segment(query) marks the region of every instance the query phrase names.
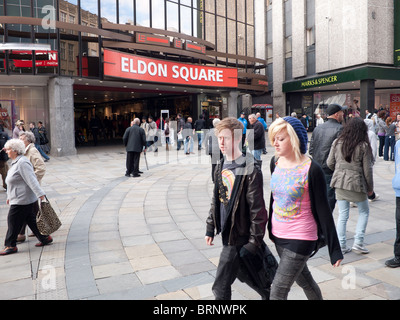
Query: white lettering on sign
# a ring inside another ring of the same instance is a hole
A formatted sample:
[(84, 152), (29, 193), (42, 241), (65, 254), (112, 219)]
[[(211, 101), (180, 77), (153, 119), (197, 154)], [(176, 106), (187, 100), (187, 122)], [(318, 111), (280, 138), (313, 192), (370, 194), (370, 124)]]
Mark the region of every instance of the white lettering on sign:
[(155, 59), (151, 59), (144, 57), (135, 55), (125, 54), (115, 51), (106, 49), (104, 52), (104, 75), (114, 77), (142, 81), (182, 84), (183, 85), (209, 86), (218, 87), (230, 87), (237, 88), (238, 83), (237, 79), (238, 75), (237, 69), (231, 68), (213, 67), (205, 65), (187, 64), (165, 60)]
[[(177, 79), (182, 79), (187, 82), (194, 81), (223, 82), (223, 70), (218, 70), (195, 67), (190, 67), (175, 65), (173, 65), (171, 69), (172, 73), (172, 78)], [(143, 75), (147, 74), (151, 76), (155, 76), (167, 78), (168, 76), (168, 65), (163, 63), (147, 62), (139, 59), (137, 60), (122, 56), (121, 59), (121, 71), (123, 72)]]

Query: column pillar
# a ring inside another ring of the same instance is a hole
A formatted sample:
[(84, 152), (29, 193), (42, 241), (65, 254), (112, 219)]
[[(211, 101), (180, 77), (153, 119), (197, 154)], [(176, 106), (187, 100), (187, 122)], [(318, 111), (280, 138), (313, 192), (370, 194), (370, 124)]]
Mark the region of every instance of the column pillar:
[(229, 92), (225, 92), (221, 94), (222, 100), (222, 118), (231, 117), (238, 117), (237, 113), (237, 109), (238, 101), (239, 91), (231, 91)]
[(74, 80), (71, 78), (60, 77), (50, 78), (48, 85), (49, 110), (50, 128), (50, 132), (51, 150), (50, 155), (56, 157), (74, 155), (76, 154), (75, 142), (74, 113), (74, 103), (73, 86)]
[(375, 102), (375, 80), (373, 79), (369, 79), (365, 80), (361, 80), (360, 83), (360, 114), (363, 119), (365, 116), (365, 111), (368, 110), (372, 113), (374, 112)]

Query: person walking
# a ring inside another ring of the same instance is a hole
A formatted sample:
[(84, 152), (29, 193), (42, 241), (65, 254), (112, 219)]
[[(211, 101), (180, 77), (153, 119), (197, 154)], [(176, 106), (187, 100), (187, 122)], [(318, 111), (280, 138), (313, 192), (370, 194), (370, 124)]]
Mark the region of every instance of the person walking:
[(135, 118), (131, 123), (131, 127), (127, 128), (123, 136), (123, 142), (126, 148), (127, 153), (126, 162), (126, 172), (125, 176), (130, 177), (131, 175), (134, 177), (140, 177), (140, 173), (144, 173), (139, 170), (140, 155), (143, 150), (146, 151), (146, 135), (144, 129), (140, 127), (140, 118)]
[(4, 243), (5, 247), (0, 253), (0, 255), (6, 255), (18, 252), (16, 244), (18, 235), (25, 221), (40, 242), (35, 245), (37, 247), (47, 245), (53, 242), (51, 235), (42, 235), (39, 231), (36, 223), (37, 203), (38, 199), (45, 200), (45, 193), (42, 189), (35, 175), (32, 165), (24, 155), (25, 151), (25, 145), (20, 139), (11, 139), (5, 145), (5, 149), (9, 157), (12, 161), (11, 166), (6, 179), (7, 186), (7, 203), (10, 207), (8, 214), (8, 228)]
[(215, 172), (215, 182), (210, 212), (206, 222), (206, 233), (205, 240), (207, 245), (212, 246), (215, 235), (221, 233), (223, 246), (212, 290), (216, 300), (231, 300), (231, 286), (238, 275), (240, 267), (240, 256), (248, 254), (255, 254), (262, 244), (268, 217), (263, 195), (263, 178), (260, 163), (250, 155), (244, 156), (241, 149), (241, 142), (243, 126), (236, 118), (229, 117), (220, 121), (216, 126), (219, 147), (225, 158), (217, 166)]
[(171, 133), (170, 126), (170, 119), (168, 118), (166, 118), (164, 126), (164, 131), (166, 146), (166, 151), (169, 151), (170, 139), (170, 131)]
[(309, 300), (319, 300), (323, 298), (319, 287), (313, 278), (307, 266), (307, 260), (319, 249), (323, 236), (328, 246), (331, 264), (335, 267), (339, 266), (343, 258), (336, 231), (331, 209), (328, 203), (324, 174), (319, 164), (314, 160), (306, 156), (308, 139), (306, 130), (301, 121), (293, 117), (285, 117), (274, 120), (269, 129), (269, 139), (275, 150), (275, 155), (271, 160), (271, 198), (269, 210), (270, 214), (268, 226), (269, 237), (275, 244), (280, 260), (272, 285), (270, 300), (286, 300), (292, 285), (295, 281), (304, 291)]
[(206, 146), (207, 154), (209, 154), (211, 158), (211, 177), (214, 184), (214, 175), (215, 169), (220, 160), (223, 158), (223, 155), (219, 148), (218, 141), (216, 134), (216, 130), (215, 128), (220, 121), (222, 121), (218, 118), (214, 118), (212, 123), (213, 127), (214, 128), (209, 129), (206, 137)]
[[(362, 118), (355, 117), (347, 122), (340, 136), (334, 141), (327, 160), (327, 165), (333, 172), (331, 187), (335, 189), (336, 197), (338, 202), (339, 214), (337, 224), (337, 230), (342, 252), (346, 253), (352, 250), (359, 253), (367, 254), (369, 251), (364, 245), (364, 240), (369, 214), (369, 207), (368, 196), (372, 196), (374, 192), (372, 161), (372, 151), (367, 131), (369, 130)], [(352, 248), (347, 247), (346, 231), (346, 227), (349, 216), (350, 202), (356, 203), (358, 208), (359, 216), (356, 228), (356, 232)]]
[[(34, 145), (35, 141), (35, 137), (33, 133), (27, 131), (25, 132), (20, 132), (20, 140), (24, 143), (25, 147), (25, 157), (29, 160), (32, 165), (37, 179), (40, 185), (46, 171), (46, 167), (44, 161), (39, 152)], [(18, 233), (17, 242), (18, 243), (24, 242), (26, 239), (26, 223), (24, 223), (19, 234)], [(33, 233), (28, 236), (34, 236)], [(35, 209), (36, 213), (39, 211)]]
[(0, 127), (0, 173), (2, 177), (2, 185), (4, 189), (8, 189), (5, 181), (8, 173), (9, 167), (7, 162), (9, 159), (6, 153), (3, 149), (6, 142), (10, 139), (7, 133), (2, 130), (4, 128)]
[(194, 125), (194, 129), (197, 135), (198, 141), (198, 150), (201, 150), (202, 148), (202, 144), (204, 136), (204, 129), (206, 129), (206, 123), (204, 119), (204, 116), (201, 114), (199, 117), (199, 119), (195, 121)]
[[(387, 117), (385, 122), (387, 127), (385, 136), (384, 151), (384, 160), (387, 161), (394, 161), (394, 152), (395, 142), (396, 144), (395, 138), (396, 124), (391, 117)], [(389, 152), (389, 148), (390, 150), (390, 155)]]
[(185, 125), (185, 122), (181, 114), (178, 114), (177, 117), (177, 150), (178, 152), (181, 148), (182, 143), (184, 140), (183, 134), (183, 130)]
[(30, 125), (30, 131), (34, 134), (35, 140), (35, 146), (36, 148), (44, 159), (45, 162), (49, 161), (50, 159), (42, 149), (40, 145), (40, 135), (38, 129), (35, 125), (35, 122), (30, 122), (29, 127)]
[(392, 186), (395, 192), (396, 202), (395, 216), (396, 234), (394, 245), (394, 257), (385, 261), (385, 265), (389, 267), (394, 268), (400, 267), (400, 140), (398, 140), (395, 145), (395, 174), (392, 180)]
[(326, 185), (329, 204), (333, 212), (336, 203), (335, 192), (330, 186), (331, 178), (332, 180), (333, 171), (327, 166), (326, 162), (333, 142), (340, 134), (343, 128), (341, 124), (343, 120), (345, 110), (347, 110), (347, 106), (342, 106), (338, 104), (330, 104), (325, 112), (328, 114), (327, 121), (315, 128), (312, 134), (309, 150), (309, 153), (313, 158), (322, 168), (324, 172), (326, 181)]
[(22, 120), (18, 120), (15, 125), (15, 126), (13, 130), (12, 138), (17, 139), (19, 138), (19, 134), (21, 131), (25, 131), (24, 125), (24, 121)]
[(190, 117), (188, 117), (187, 121), (184, 126), (182, 134), (183, 134), (184, 142), (184, 150), (186, 155), (192, 154), (193, 152), (193, 148), (194, 144), (193, 139), (194, 135), (194, 131), (192, 123), (192, 118)]
[(261, 160), (261, 155), (265, 146), (265, 135), (264, 128), (262, 124), (257, 118), (255, 114), (250, 114), (248, 118), (249, 120), (249, 125), (248, 129), (252, 130), (252, 132), (247, 131), (247, 140), (249, 144), (249, 148), (255, 159), (260, 160)]
[(379, 158), (383, 158), (383, 154), (385, 143), (386, 132), (388, 128), (385, 121), (386, 119), (386, 111), (381, 109), (378, 113), (377, 122), (377, 127), (378, 131), (377, 133), (379, 140), (379, 145), (378, 154)]
[(40, 140), (39, 143), (43, 151), (47, 154), (50, 152), (49, 141), (47, 135), (47, 131), (45, 127), (44, 126), (42, 121), (38, 121), (38, 131), (40, 136)]
[(247, 123), (245, 112), (241, 112), (240, 117), (239, 116), (238, 121), (242, 122), (243, 126), (242, 146), (242, 149), (245, 154), (244, 148), (246, 139), (246, 132), (248, 124), (248, 121)]

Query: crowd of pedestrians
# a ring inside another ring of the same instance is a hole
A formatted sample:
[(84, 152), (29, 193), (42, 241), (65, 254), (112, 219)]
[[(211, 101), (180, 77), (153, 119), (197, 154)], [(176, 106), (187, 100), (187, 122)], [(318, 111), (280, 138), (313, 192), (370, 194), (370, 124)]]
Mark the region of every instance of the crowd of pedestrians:
[[(262, 240), (267, 230), (280, 258), (270, 290), (270, 299), (286, 300), (292, 284), (296, 282), (304, 291), (308, 299), (323, 299), (322, 294), (307, 266), (307, 261), (320, 247), (327, 245), (331, 263), (334, 267), (338, 267), (346, 254), (351, 251), (361, 254), (370, 253), (364, 242), (369, 214), (369, 202), (377, 200), (379, 196), (374, 192), (373, 167), (378, 150), (377, 145), (378, 138), (375, 119), (355, 117), (343, 121), (346, 107), (332, 103), (327, 109), (327, 121), (319, 123), (313, 132), (308, 150), (307, 127), (296, 116), (278, 117), (268, 129), (268, 138), (276, 153), (270, 163), (271, 175), (270, 183), (271, 193), (268, 212), (265, 206), (261, 165), (261, 145), (255, 143), (256, 131), (263, 126), (255, 115), (249, 115), (247, 120), (243, 112), (238, 119), (226, 118), (216, 124), (215, 132), (219, 148), (223, 156), (212, 169), (214, 189), (210, 212), (206, 222), (206, 245), (213, 245), (214, 236), (221, 233), (223, 245), (216, 276), (212, 289), (216, 299), (231, 299), (231, 284), (237, 278), (241, 279), (245, 270), (239, 259), (249, 255), (255, 255), (263, 244)], [(400, 155), (400, 141), (394, 145), (393, 155), (387, 157), (396, 161), (396, 174), (393, 180), (393, 187), (396, 192), (396, 224), (397, 232), (394, 247), (394, 257), (384, 263), (390, 267), (400, 267)], [(346, 229), (351, 204), (357, 206), (359, 215), (352, 247), (347, 246)], [(386, 118), (386, 142), (392, 143), (390, 139), (396, 130), (390, 119)], [(335, 225), (332, 213), (338, 202), (338, 219)], [(251, 140), (252, 149), (245, 150)], [(251, 137), (248, 133), (249, 128), (254, 129)]]

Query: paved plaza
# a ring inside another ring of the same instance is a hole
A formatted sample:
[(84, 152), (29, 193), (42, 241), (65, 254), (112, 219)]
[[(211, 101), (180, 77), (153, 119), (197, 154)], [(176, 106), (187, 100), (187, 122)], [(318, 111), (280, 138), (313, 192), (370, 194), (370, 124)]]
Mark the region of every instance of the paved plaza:
[[(125, 177), (125, 151), (122, 145), (115, 146), (79, 148), (77, 155), (58, 158), (53, 157), (46, 164), (47, 169), (42, 185), (50, 201), (58, 213), (63, 225), (53, 236), (54, 244), (40, 248), (34, 246), (37, 241), (34, 237), (19, 245), (17, 254), (0, 257), (0, 299), (54, 300), (101, 299), (132, 299), (189, 300), (214, 299), (211, 290), (221, 249), (221, 237), (216, 237), (214, 246), (207, 247), (204, 240), (206, 219), (209, 210), (213, 185), (211, 178), (210, 157), (202, 150), (188, 156), (174, 147), (168, 152), (161, 146), (158, 153), (147, 152), (148, 171), (142, 154), (141, 163), (142, 176), (138, 178)], [(319, 284), (325, 300), (387, 300), (400, 299), (400, 269), (385, 268), (384, 261), (393, 256), (393, 245), (395, 234), (395, 196), (391, 186), (391, 180), (394, 174), (394, 163), (377, 159), (374, 169), (376, 191), (380, 196), (379, 200), (370, 204), (370, 216), (367, 230), (366, 245), (370, 252), (367, 256), (352, 252), (347, 254), (340, 268), (332, 268), (325, 248), (309, 261), (310, 270)], [(237, 280), (233, 286), (233, 298), (238, 300), (261, 299), (252, 289)], [(6, 191), (0, 191), (0, 242), (2, 246), (7, 228), (7, 218)], [(262, 156), (266, 205), (269, 201), (269, 162), (274, 150), (268, 145), (268, 154)], [(352, 244), (358, 213), (356, 208), (352, 208), (348, 225), (348, 245)], [(288, 296), (290, 300), (306, 298), (301, 289), (295, 285)], [(274, 247), (266, 236), (266, 242), (275, 254)], [(333, 214), (337, 219), (337, 208)]]

